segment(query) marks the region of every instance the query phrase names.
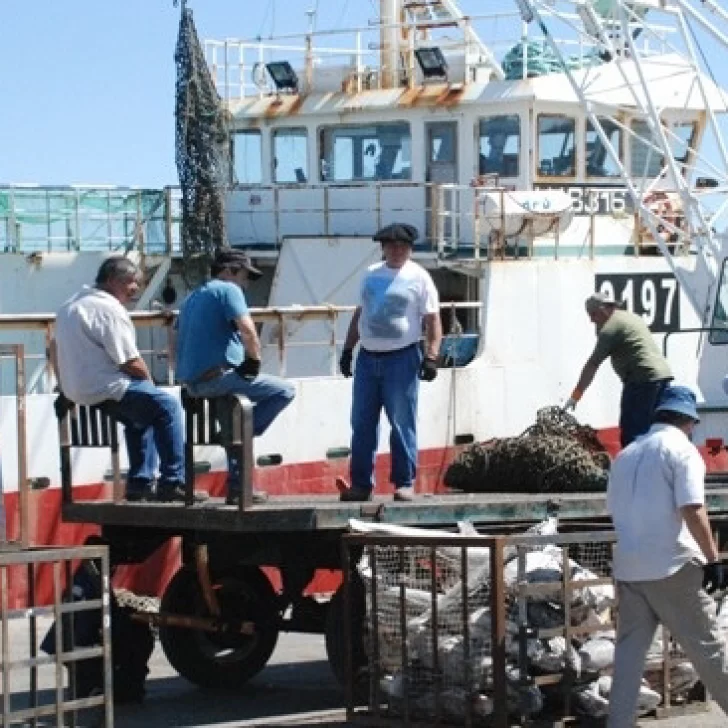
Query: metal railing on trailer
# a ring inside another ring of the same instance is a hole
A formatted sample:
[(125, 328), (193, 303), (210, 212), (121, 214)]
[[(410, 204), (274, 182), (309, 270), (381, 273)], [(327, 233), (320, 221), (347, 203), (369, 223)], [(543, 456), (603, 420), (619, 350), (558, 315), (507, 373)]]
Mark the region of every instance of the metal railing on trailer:
[[(79, 718), (93, 711), (95, 724), (113, 728), (110, 602), (108, 548), (100, 546), (81, 546), (62, 548), (32, 547), (29, 518), (29, 482), (27, 476), (25, 425), (26, 411), (24, 353), (22, 345), (0, 346), (0, 356), (14, 360), (17, 403), (17, 461), (20, 502), (18, 523), (8, 524), (0, 532), (0, 725), (38, 724), (38, 719), (55, 716), (57, 726), (76, 726)], [(76, 602), (72, 589), (73, 572), (80, 560), (92, 565), (98, 583), (99, 597)], [(82, 664), (92, 665), (100, 678), (100, 693), (78, 697), (77, 668)], [(97, 644), (78, 646), (74, 636), (75, 619), (82, 617), (93, 619), (98, 626)], [(45, 617), (55, 618), (55, 626), (47, 656), (41, 654), (38, 637), (39, 620)], [(40, 676), (48, 676), (44, 668), (51, 668), (53, 691), (41, 690)], [(21, 670), (28, 670), (28, 679), (16, 682), (15, 678)], [(20, 624), (26, 627), (24, 640), (17, 637)], [(10, 610), (11, 599), (23, 606)]]

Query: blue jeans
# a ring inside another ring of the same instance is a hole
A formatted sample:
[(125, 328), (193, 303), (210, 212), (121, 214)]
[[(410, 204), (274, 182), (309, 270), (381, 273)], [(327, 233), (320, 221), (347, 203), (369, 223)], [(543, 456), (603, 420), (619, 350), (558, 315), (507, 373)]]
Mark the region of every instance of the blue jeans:
[(123, 398), (119, 401), (108, 400), (102, 404), (104, 410), (124, 425), (129, 464), (127, 480), (127, 492), (144, 492), (151, 486), (159, 464), (160, 477), (159, 485), (163, 487), (184, 484), (185, 470), (183, 415), (180, 403), (174, 396), (156, 387), (149, 380), (132, 380)]
[(647, 432), (650, 428), (655, 407), (664, 390), (669, 384), (669, 378), (650, 382), (638, 383), (625, 383), (622, 390), (620, 420), (620, 439), (622, 447), (625, 447), (639, 436)]
[(415, 480), (417, 457), (416, 419), (419, 385), (418, 373), (422, 360), (422, 353), (418, 344), (399, 351), (377, 354), (361, 349), (357, 357), (354, 375), (351, 421), (352, 430), (350, 475), (352, 488), (367, 490), (374, 488), (374, 468), (378, 443), (380, 414), (384, 410), (391, 426), (390, 444), (391, 460), (391, 470), (390, 479), (396, 488), (412, 486)]
[[(218, 377), (207, 381), (187, 385), (187, 390), (192, 397), (219, 397), (231, 394), (240, 394), (246, 396), (253, 404), (253, 418), (254, 436), (262, 435), (280, 412), (288, 406), (295, 396), (295, 388), (287, 381), (279, 377), (264, 374), (260, 374), (253, 380), (248, 380), (241, 377), (233, 368)], [(230, 447), (227, 451), (228, 465), (228, 494), (237, 494), (240, 489), (240, 464), (236, 453)]]

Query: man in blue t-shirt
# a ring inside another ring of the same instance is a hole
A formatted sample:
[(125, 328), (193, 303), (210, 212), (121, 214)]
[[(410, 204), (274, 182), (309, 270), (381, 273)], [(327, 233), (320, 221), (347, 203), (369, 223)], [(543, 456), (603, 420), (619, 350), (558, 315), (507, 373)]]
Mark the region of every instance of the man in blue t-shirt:
[[(281, 378), (260, 373), (261, 359), (261, 345), (243, 291), (248, 281), (258, 279), (262, 273), (252, 265), (248, 256), (240, 250), (227, 248), (218, 252), (211, 266), (212, 279), (189, 294), (181, 306), (177, 323), (176, 366), (177, 377), (191, 395), (197, 397), (217, 397), (232, 394), (243, 394), (254, 404), (253, 419), (255, 436), (261, 435), (294, 397), (295, 391), (293, 386)], [(240, 462), (231, 447), (228, 453), (227, 503), (234, 506), (240, 499)], [(257, 493), (254, 500), (262, 500), (266, 495)]]

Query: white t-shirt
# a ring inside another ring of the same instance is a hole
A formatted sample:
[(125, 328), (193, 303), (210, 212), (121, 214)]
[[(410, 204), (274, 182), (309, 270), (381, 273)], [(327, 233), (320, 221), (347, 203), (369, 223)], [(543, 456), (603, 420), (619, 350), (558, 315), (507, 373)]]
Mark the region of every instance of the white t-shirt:
[(110, 399), (118, 401), (123, 398), (131, 378), (119, 370), (119, 366), (132, 359), (139, 357), (134, 326), (126, 309), (113, 295), (101, 290), (85, 286), (80, 292), (64, 303), (57, 314), (55, 335), (59, 370), (62, 390), (69, 399), (80, 404), (91, 405)]
[(705, 464), (698, 451), (679, 428), (665, 424), (654, 424), (645, 436), (638, 438), (619, 454), (612, 465), (607, 492), (607, 503), (617, 534), (617, 543), (614, 554), (613, 572), (616, 579), (624, 581), (647, 581), (665, 578), (676, 572), (691, 559), (705, 560), (700, 548), (688, 530), (679, 509), (685, 505), (704, 505)]
[(418, 341), (421, 337), (423, 315), (439, 312), (439, 296), (428, 271), (409, 259), (401, 268), (390, 268), (383, 261), (370, 266), (363, 280), (360, 293), (361, 314), (359, 321), (359, 331), (361, 346), (369, 351), (391, 351), (406, 347)]

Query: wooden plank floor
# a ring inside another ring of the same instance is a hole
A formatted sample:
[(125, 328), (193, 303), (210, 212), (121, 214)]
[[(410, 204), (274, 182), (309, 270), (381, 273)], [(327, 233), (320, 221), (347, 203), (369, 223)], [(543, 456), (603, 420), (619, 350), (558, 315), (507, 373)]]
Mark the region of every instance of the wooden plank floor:
[[(178, 503), (136, 503), (101, 501), (78, 502), (62, 506), (65, 521), (112, 525), (161, 528), (169, 530), (212, 530), (229, 532), (294, 531), (337, 530), (345, 529), (350, 518), (383, 523), (432, 527), (453, 525), (462, 519), (484, 524), (543, 520), (552, 504), (558, 504), (558, 514), (561, 519), (585, 520), (607, 518), (605, 493), (537, 494), (519, 494), (505, 493), (473, 494), (453, 493), (441, 495), (424, 495), (409, 503), (394, 502), (390, 496), (378, 496), (369, 503), (341, 503), (336, 496), (273, 496), (264, 504), (256, 505), (242, 513), (235, 507), (225, 505), (223, 499), (211, 498), (204, 503), (188, 506)], [(728, 513), (728, 487), (709, 487), (707, 491), (708, 508), (711, 513)]]

